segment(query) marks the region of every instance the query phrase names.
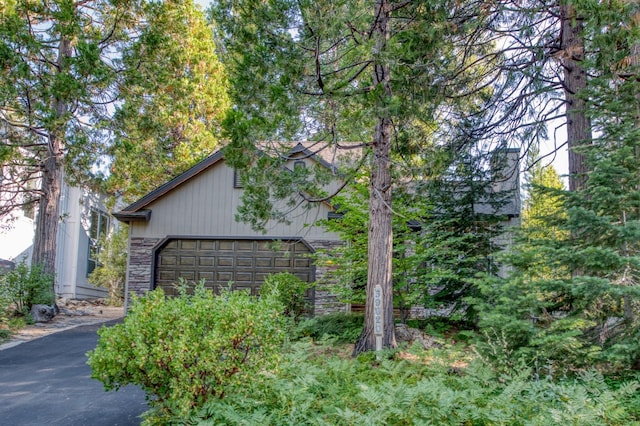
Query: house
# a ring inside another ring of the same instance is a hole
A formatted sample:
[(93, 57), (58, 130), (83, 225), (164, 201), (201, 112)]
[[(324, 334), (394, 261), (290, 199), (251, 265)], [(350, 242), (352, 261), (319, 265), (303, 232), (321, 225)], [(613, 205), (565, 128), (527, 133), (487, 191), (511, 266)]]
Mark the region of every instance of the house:
[[(91, 285), (88, 281), (88, 276), (96, 266), (96, 257), (99, 239), (106, 234), (112, 225), (111, 220), (104, 203), (106, 197), (89, 190), (68, 185), (63, 179), (60, 202), (60, 221), (58, 225), (56, 257), (55, 291), (57, 296), (66, 298), (83, 299), (107, 297), (108, 293), (106, 289)], [(7, 264), (23, 262), (30, 263), (32, 246), (35, 233), (35, 209), (14, 211), (11, 216), (0, 219), (0, 260), (4, 260)]]
[[(249, 290), (256, 295), (266, 275), (279, 272), (289, 272), (306, 281), (320, 281), (327, 271), (315, 265), (309, 255), (321, 249), (328, 249), (343, 244), (337, 234), (330, 233), (316, 224), (318, 220), (337, 216), (333, 207), (325, 202), (306, 207), (298, 206), (290, 215), (289, 223), (270, 223), (264, 235), (255, 232), (248, 224), (236, 222), (235, 216), (242, 192), (234, 169), (226, 164), (223, 153), (219, 151), (115, 214), (116, 219), (129, 224), (129, 255), (125, 293), (128, 299), (131, 292), (140, 295), (159, 286), (169, 294), (175, 294), (175, 283), (181, 278), (190, 281), (205, 280), (208, 288), (225, 287), (232, 283), (233, 288)], [(298, 143), (287, 156), (292, 165), (307, 165), (314, 162), (333, 169), (335, 156), (331, 153), (321, 156), (304, 145)], [(326, 287), (319, 286), (311, 296), (315, 315), (344, 308)], [(508, 164), (517, 166), (517, 153), (515, 159)], [(517, 172), (510, 174), (517, 177)]]

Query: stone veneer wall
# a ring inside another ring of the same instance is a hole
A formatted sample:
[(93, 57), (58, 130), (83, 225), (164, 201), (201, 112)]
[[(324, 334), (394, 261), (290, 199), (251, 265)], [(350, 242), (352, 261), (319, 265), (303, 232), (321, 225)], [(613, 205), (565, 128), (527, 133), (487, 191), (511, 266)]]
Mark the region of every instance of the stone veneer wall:
[(129, 250), (129, 258), (127, 282), (127, 300), (132, 292), (137, 295), (142, 295), (151, 289), (151, 282), (153, 259), (153, 248), (163, 240), (159, 238), (131, 238)]
[[(349, 305), (339, 301), (335, 295), (330, 292), (331, 281), (323, 279), (328, 271), (335, 269), (335, 267), (327, 264), (316, 265), (316, 271), (315, 276), (317, 284), (315, 290), (314, 316), (322, 315), (334, 312), (348, 312), (350, 309)], [(330, 250), (338, 247), (345, 243), (340, 241), (322, 240), (305, 240), (312, 246), (315, 251)]]

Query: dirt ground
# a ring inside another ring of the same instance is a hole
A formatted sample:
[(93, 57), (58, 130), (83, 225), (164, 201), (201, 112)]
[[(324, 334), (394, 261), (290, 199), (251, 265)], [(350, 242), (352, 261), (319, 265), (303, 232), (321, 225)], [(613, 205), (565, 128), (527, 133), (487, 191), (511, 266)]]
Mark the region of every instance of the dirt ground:
[(60, 313), (47, 323), (36, 323), (28, 326), (15, 333), (9, 341), (0, 345), (1, 350), (41, 337), (81, 325), (87, 325), (105, 322), (113, 319), (122, 318), (124, 314), (124, 307), (115, 307), (106, 305), (103, 299), (87, 300), (64, 300), (60, 299), (57, 304), (60, 309)]

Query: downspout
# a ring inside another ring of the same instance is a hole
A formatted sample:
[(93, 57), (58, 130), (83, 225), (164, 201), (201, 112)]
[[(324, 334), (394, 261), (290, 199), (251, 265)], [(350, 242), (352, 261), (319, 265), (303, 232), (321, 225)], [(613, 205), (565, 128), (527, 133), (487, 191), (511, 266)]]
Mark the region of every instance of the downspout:
[(127, 253), (126, 272), (124, 290), (124, 315), (126, 316), (128, 312), (129, 298), (129, 289), (128, 291), (129, 285), (130, 268), (131, 248), (131, 222), (127, 222), (129, 234), (127, 240)]

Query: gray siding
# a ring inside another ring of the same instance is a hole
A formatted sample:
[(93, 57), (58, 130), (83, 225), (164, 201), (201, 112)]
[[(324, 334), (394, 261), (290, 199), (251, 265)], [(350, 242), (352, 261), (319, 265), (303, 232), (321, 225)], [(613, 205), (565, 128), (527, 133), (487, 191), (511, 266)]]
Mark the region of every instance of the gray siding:
[[(233, 188), (233, 170), (221, 162), (184, 183), (177, 189), (158, 199), (145, 208), (152, 210), (150, 222), (134, 222), (130, 228), (131, 238), (163, 238), (169, 235), (186, 237), (191, 236), (240, 237), (260, 236), (247, 224), (236, 222), (234, 217), (240, 202), (242, 189)], [(292, 224), (274, 223), (268, 225), (266, 236), (283, 237), (299, 237), (307, 239), (320, 239), (339, 240), (337, 235), (326, 233), (322, 228), (307, 225), (315, 223), (319, 219), (326, 219), (330, 208), (323, 204), (316, 204), (311, 209), (299, 208), (289, 215)]]

